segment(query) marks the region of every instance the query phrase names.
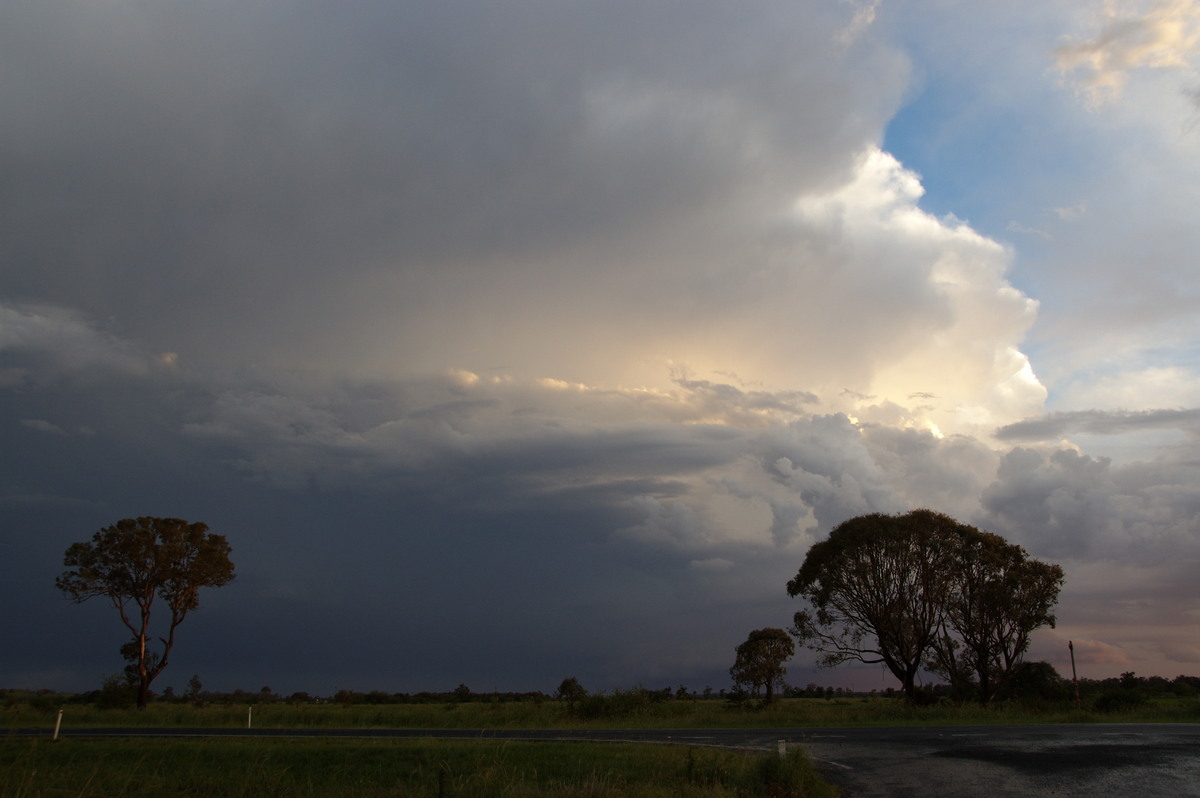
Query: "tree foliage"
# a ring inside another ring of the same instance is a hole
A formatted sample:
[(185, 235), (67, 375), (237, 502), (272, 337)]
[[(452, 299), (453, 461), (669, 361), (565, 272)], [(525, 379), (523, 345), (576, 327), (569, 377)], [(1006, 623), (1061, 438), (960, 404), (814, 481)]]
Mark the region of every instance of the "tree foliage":
[(915, 678), (923, 666), (948, 679), (961, 696), (973, 689), (984, 703), (992, 698), (1028, 648), (1030, 632), (1043, 625), (1054, 625), (1053, 608), (1063, 581), (1062, 568), (1031, 559), (1022, 548), (935, 511), (923, 509), (900, 515), (869, 514), (850, 519), (833, 530), (827, 540), (814, 544), (796, 576), (787, 585), (789, 596), (806, 598), (812, 609), (795, 613), (792, 632), (802, 644), (818, 651), (820, 665), (833, 666), (850, 660), (884, 664), (897, 679), (910, 699), (915, 697)]
[(573, 709), (576, 703), (587, 696), (588, 692), (575, 677), (566, 677), (560, 684), (555, 693), (555, 698), (565, 701), (570, 709)]
[(776, 628), (763, 628), (751, 632), (746, 641), (737, 646), (735, 662), (729, 671), (736, 686), (749, 686), (756, 694), (760, 688), (765, 688), (765, 702), (770, 703), (773, 699), (775, 687), (783, 688), (786, 671), (784, 663), (794, 655), (794, 643), (786, 631)]
[[(55, 585), (77, 603), (98, 597), (108, 598), (133, 636), (120, 650), (130, 663), (129, 673), (136, 678), (138, 708), (146, 707), (151, 682), (167, 667), (177, 628), (189, 612), (199, 607), (199, 588), (225, 585), (234, 578), (234, 566), (229, 557), (231, 549), (223, 536), (210, 533), (204, 523), (191, 523), (175, 518), (144, 517), (125, 519), (94, 534), (90, 541), (76, 543), (67, 548), (63, 563), (70, 569), (59, 576)], [(162, 647), (154, 651), (151, 639), (151, 612), (157, 600), (161, 600), (169, 614), (164, 636), (158, 637)]]
[(1054, 627), (1056, 620), (1051, 611), (1057, 600), (1064, 578), (1062, 567), (1032, 559), (1022, 547), (1009, 543), (999, 536), (965, 526), (955, 553), (953, 589), (946, 605), (939, 634), (932, 647), (928, 668), (949, 681), (962, 698), (972, 689), (981, 703), (989, 703), (998, 693), (1028, 649), (1032, 631), (1042, 626)]
[(1039, 701), (1064, 701), (1069, 699), (1071, 695), (1070, 682), (1062, 677), (1051, 663), (1045, 661), (1033, 662), (1023, 661), (1014, 666), (1008, 677), (1004, 680), (1000, 696), (1006, 699), (1028, 702)]
[(907, 696), (915, 698), (915, 679), (936, 636), (950, 589), (949, 567), (953, 557), (952, 540), (957, 523), (949, 517), (924, 509), (900, 517), (875, 513), (853, 518), (834, 528), (828, 539), (812, 546), (797, 574), (787, 585), (789, 595), (807, 598), (813, 611), (796, 612), (792, 631), (800, 643), (818, 651), (821, 666), (834, 666), (852, 660), (870, 664), (883, 663), (900, 682)]

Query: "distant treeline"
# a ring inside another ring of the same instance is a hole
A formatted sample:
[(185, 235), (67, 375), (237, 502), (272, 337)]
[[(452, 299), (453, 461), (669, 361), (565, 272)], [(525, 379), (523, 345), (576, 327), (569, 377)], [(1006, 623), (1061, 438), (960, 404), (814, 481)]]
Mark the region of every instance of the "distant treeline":
[[(327, 697), (298, 691), (284, 696), (265, 686), (256, 691), (215, 692), (202, 689), (198, 677), (193, 677), (186, 692), (179, 694), (169, 687), (151, 698), (156, 703), (188, 703), (200, 705), (313, 704), (344, 705), (435, 704), (474, 702), (498, 703), (563, 701), (577, 705), (578, 714), (602, 716), (614, 711), (670, 701), (727, 700), (735, 703), (756, 697), (742, 690), (705, 688), (696, 692), (683, 686), (652, 689), (641, 686), (590, 693), (580, 686), (574, 694), (541, 692), (477, 692), (462, 684), (450, 691), (397, 692), (340, 690)], [(1200, 676), (1178, 676), (1170, 680), (1160, 676), (1141, 677), (1129, 671), (1116, 678), (1078, 680), (1079, 697), (1091, 700), (1101, 697), (1119, 704), (1130, 704), (1156, 697), (1200, 698)], [(16, 689), (0, 690), (0, 706), (30, 705), (50, 708), (70, 704), (93, 704), (101, 706), (127, 706), (133, 701), (132, 684), (111, 676), (100, 689), (78, 693)], [(1007, 699), (1073, 700), (1076, 687), (1046, 663), (1024, 663)], [(785, 697), (798, 698), (900, 697), (899, 691), (891, 689), (864, 691), (808, 683), (805, 687), (789, 686), (782, 692)], [(947, 701), (952, 691), (947, 684), (934, 684), (922, 688), (922, 694), (930, 701)]]

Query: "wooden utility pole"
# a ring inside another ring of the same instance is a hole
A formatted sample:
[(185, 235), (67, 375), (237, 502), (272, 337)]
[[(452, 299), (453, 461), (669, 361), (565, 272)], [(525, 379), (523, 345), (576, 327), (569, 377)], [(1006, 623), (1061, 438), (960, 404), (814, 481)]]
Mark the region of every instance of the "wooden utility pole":
[(1076, 705), (1078, 710), (1081, 708), (1081, 702), (1074, 655), (1073, 642), (1069, 640), (1068, 643), (1072, 667), (1072, 671)]

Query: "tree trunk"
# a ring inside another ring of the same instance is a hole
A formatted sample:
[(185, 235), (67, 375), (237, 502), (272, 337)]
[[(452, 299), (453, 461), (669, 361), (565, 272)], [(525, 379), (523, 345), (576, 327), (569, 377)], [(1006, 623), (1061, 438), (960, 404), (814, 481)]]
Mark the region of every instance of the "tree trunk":
[(902, 681), (902, 688), (908, 702), (912, 703), (916, 703), (916, 691), (915, 687), (916, 669), (912, 668), (905, 671)]

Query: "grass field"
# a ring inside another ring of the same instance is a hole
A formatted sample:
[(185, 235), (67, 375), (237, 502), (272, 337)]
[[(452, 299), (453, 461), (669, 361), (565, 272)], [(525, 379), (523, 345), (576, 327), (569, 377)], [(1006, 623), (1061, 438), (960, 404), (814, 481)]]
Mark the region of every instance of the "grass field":
[[(292, 704), (285, 703), (195, 706), (185, 703), (153, 702), (146, 710), (101, 708), (87, 704), (64, 704), (63, 726), (245, 727), (249, 719), (255, 728), (423, 728), (427, 729), (560, 728), (727, 728), (886, 725), (936, 725), (1123, 722), (1200, 722), (1200, 698), (1154, 699), (1116, 711), (1102, 712), (1086, 705), (1080, 710), (1068, 701), (1037, 704), (1001, 704), (984, 708), (973, 704), (916, 706), (894, 698), (781, 698), (765, 709), (756, 702), (737, 704), (719, 700), (628, 701), (615, 703), (611, 709), (585, 718), (559, 701), (488, 702), (484, 701), (384, 705)], [(14, 702), (0, 709), (0, 722), (6, 727), (53, 727), (58, 707)]]
[(114, 740), (76, 739), (54, 742), (10, 737), (0, 742), (0, 794), (10, 798), (141, 796), (270, 796), (288, 798), (411, 796), (445, 798), (452, 796), (540, 796), (544, 798), (606, 798), (610, 796), (708, 798), (743, 796), (833, 796), (837, 793), (822, 782), (799, 750), (782, 760), (776, 755), (657, 745), (574, 743), (272, 739)]
[[(289, 739), (33, 739), (10, 736), (0, 738), (0, 796), (99, 798), (111, 796), (263, 796), (322, 798), (326, 796), (495, 796), (557, 798), (628, 796), (701, 798), (831, 796), (837, 792), (823, 782), (799, 750), (781, 761), (777, 755), (658, 745), (474, 741)], [(1200, 723), (1200, 701), (1195, 698), (1155, 698), (1103, 713), (1094, 707), (1077, 710), (1072, 703), (914, 706), (893, 698), (787, 698), (765, 708), (754, 702), (676, 700), (647, 702), (633, 692), (590, 708), (587, 716), (559, 701), (485, 701), (372, 705), (262, 703), (253, 705), (153, 703), (144, 711), (63, 703), (63, 728), (112, 726), (155, 727), (245, 727), (250, 720), (255, 728), (682, 728), (1144, 722)], [(58, 711), (46, 701), (9, 700), (0, 710), (6, 728), (53, 728)]]

